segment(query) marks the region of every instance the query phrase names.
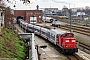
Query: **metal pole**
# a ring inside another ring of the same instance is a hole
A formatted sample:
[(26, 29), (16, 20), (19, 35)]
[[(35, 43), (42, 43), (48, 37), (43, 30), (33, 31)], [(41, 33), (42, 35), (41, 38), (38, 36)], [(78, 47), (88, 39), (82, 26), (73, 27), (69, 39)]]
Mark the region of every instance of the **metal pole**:
[(71, 14), (71, 9), (70, 11), (70, 33), (72, 30), (72, 25)]
[(44, 22), (44, 27), (46, 27), (46, 12), (44, 12), (44, 17), (45, 15), (44, 19), (45, 17)]
[(46, 26), (46, 12), (45, 15), (45, 22), (44, 20), (45, 24), (45, 28)]
[(70, 15), (70, 32), (72, 31), (71, 28), (72, 30), (72, 25), (71, 14), (70, 4), (69, 3)]

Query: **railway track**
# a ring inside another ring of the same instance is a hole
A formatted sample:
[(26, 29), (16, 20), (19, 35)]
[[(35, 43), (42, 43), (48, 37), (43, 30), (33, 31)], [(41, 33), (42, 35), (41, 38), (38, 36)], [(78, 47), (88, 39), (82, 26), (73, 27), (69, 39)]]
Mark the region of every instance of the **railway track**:
[(85, 60), (83, 59), (76, 54), (72, 54), (74, 55), (67, 55), (68, 59), (71, 60)]
[[(80, 50), (81, 50), (87, 54), (90, 54), (90, 46), (86, 45), (86, 44), (79, 42), (79, 48), (80, 48)], [(69, 60), (85, 60), (83, 59), (79, 56), (77, 54), (73, 54), (73, 55), (66, 55), (68, 57)], [(80, 47), (82, 47), (80, 48)], [(81, 49), (82, 48), (82, 49)]]
[(80, 49), (88, 54), (90, 54), (90, 46), (87, 45), (83, 43), (79, 42), (79, 47)]
[(87, 45), (83, 43), (79, 42), (79, 46), (84, 47), (82, 48), (86, 49), (90, 51), (90, 46)]
[[(90, 27), (86, 27), (80, 26), (72, 25), (72, 29), (75, 33), (76, 32), (89, 36), (90, 36)], [(60, 25), (60, 28), (62, 28), (66, 30), (70, 30), (70, 25)]]

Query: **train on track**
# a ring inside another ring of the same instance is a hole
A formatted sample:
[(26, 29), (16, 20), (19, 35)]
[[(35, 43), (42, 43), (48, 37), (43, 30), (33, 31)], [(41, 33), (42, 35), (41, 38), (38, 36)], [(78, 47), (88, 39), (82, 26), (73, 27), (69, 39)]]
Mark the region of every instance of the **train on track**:
[(44, 38), (57, 46), (59, 46), (60, 47), (62, 52), (65, 53), (73, 53), (78, 52), (77, 44), (76, 39), (74, 36), (74, 34), (70, 32), (65, 31), (58, 29), (59, 30), (53, 29), (49, 29), (39, 26), (27, 23), (24, 21), (22, 20), (21, 19), (19, 24), (20, 26), (28, 31), (32, 32)]

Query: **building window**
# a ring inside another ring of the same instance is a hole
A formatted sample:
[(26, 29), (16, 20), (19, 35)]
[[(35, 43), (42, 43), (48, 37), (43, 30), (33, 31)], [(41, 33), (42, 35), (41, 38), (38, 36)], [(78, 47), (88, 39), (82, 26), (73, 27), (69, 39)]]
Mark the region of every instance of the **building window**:
[(37, 21), (37, 17), (33, 16), (31, 17), (30, 18), (30, 23), (36, 23)]

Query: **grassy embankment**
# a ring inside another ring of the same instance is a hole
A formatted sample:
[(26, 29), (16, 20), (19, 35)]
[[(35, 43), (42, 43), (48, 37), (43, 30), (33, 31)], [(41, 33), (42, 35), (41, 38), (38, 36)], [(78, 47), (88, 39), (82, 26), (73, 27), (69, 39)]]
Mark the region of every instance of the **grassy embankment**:
[(9, 29), (5, 28), (4, 27), (2, 36), (0, 36), (0, 58), (16, 58), (18, 60), (24, 60), (26, 55), (27, 54), (25, 54), (27, 49), (26, 48), (27, 45), (26, 45), (24, 40), (20, 40), (17, 34), (16, 35), (12, 29)]

